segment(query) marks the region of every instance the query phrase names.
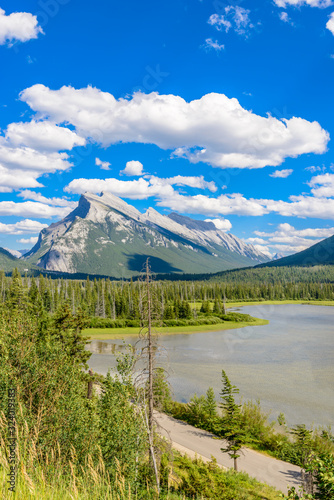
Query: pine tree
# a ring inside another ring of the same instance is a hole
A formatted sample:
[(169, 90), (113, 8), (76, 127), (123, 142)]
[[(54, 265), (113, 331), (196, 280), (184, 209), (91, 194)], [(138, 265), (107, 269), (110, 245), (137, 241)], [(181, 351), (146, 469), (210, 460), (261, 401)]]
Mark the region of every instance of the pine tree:
[(234, 468), (237, 472), (237, 460), (240, 456), (239, 451), (247, 442), (246, 434), (245, 433), (241, 426), (240, 411), (241, 405), (236, 404), (234, 398), (234, 394), (238, 394), (239, 390), (236, 386), (232, 385), (225, 371), (222, 369), (222, 376), (223, 388), (220, 394), (221, 398), (220, 406), (223, 410), (222, 425), (222, 432), (224, 437), (227, 442), (227, 446), (220, 449), (224, 452), (227, 452), (234, 461)]

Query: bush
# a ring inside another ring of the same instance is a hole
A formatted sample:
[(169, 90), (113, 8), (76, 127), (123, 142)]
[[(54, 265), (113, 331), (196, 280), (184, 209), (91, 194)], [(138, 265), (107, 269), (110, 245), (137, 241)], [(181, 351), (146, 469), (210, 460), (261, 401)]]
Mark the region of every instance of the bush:
[(13, 388), (16, 394), (18, 428), (27, 425), (26, 439), (31, 440), (42, 455), (48, 454), (51, 449), (59, 448), (63, 460), (67, 461), (74, 451), (77, 463), (83, 463), (88, 452), (95, 455), (97, 438), (97, 420), (93, 408), (97, 401), (87, 399), (87, 387), (82, 363), (64, 347), (64, 338), (68, 339), (68, 345), (72, 345), (70, 338), (64, 335), (63, 339), (57, 339), (51, 331), (41, 338), (37, 319), (17, 310), (13, 316), (2, 315), (0, 327), (1, 332), (0, 355), (2, 361), (0, 365), (0, 410), (6, 411), (8, 389)]
[(251, 322), (255, 321), (255, 318), (254, 318), (248, 314), (245, 314), (233, 312), (230, 312), (224, 315), (220, 315), (220, 319), (222, 319), (224, 321), (243, 322)]
[(219, 467), (214, 459), (207, 464), (199, 459), (192, 460), (186, 456), (176, 454), (173, 463), (173, 476), (174, 480), (169, 491), (176, 491), (191, 499), (202, 498), (214, 500), (247, 500), (251, 499), (256, 500), (278, 500), (280, 497), (278, 491), (273, 488), (258, 482), (244, 473), (236, 473), (232, 470), (224, 471)]
[(200, 317), (196, 319), (172, 319), (164, 320), (163, 322), (163, 326), (197, 326), (204, 325), (219, 324), (222, 322), (220, 318), (216, 316), (208, 316), (206, 317)]
[(115, 319), (96, 317), (91, 317), (89, 321), (88, 328), (122, 328), (129, 327), (140, 328), (140, 321), (133, 319)]
[(247, 430), (247, 433), (250, 437), (252, 442), (260, 449), (266, 449), (271, 445), (274, 434), (274, 422), (270, 423), (268, 421), (269, 413), (264, 413), (260, 406), (260, 401), (252, 402), (254, 401), (246, 401), (241, 407), (240, 416), (241, 426)]

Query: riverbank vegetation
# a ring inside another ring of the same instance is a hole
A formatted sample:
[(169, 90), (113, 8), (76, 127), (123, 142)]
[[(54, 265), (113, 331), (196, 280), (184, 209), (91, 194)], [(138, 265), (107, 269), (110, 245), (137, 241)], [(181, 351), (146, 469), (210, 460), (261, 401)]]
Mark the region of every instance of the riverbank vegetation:
[[(218, 322), (214, 321), (214, 322), (183, 326), (182, 323), (178, 326), (166, 327), (159, 327), (158, 330), (159, 335), (190, 334), (198, 332), (203, 332), (228, 330), (252, 326), (259, 326), (268, 324), (269, 320), (259, 319), (248, 315), (242, 315), (246, 317), (245, 320), (236, 322), (232, 321)], [(128, 327), (123, 328), (87, 328), (83, 330), (83, 334), (91, 339), (98, 339), (102, 340), (126, 338), (133, 337), (138, 335), (138, 328)], [(249, 316), (249, 321), (246, 316)]]

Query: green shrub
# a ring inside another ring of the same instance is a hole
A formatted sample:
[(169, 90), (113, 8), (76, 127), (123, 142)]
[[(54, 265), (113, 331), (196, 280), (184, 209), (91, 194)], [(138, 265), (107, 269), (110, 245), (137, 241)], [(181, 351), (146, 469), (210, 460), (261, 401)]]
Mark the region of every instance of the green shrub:
[(214, 460), (206, 464), (202, 460), (198, 459), (192, 460), (186, 456), (176, 454), (174, 458), (172, 472), (174, 479), (169, 491), (176, 491), (184, 494), (186, 498), (199, 499), (222, 500), (276, 500), (280, 499), (278, 491), (251, 478), (246, 473), (235, 473), (233, 470), (225, 471), (220, 468)]

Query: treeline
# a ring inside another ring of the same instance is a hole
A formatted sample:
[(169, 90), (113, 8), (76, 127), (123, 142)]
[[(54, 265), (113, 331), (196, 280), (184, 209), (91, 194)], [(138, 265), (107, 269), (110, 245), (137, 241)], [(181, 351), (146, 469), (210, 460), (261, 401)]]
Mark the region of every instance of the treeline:
[[(273, 269), (243, 270), (224, 275), (227, 281), (153, 281), (151, 285), (154, 298), (159, 305), (159, 314), (164, 321), (172, 323), (175, 319), (196, 320), (201, 314), (221, 316), (224, 312), (224, 305), (231, 301), (272, 300), (334, 300), (334, 265), (326, 268), (312, 269), (300, 274), (299, 269), (279, 268), (274, 277)], [(115, 321), (123, 320), (122, 326), (127, 322), (129, 326), (137, 326), (141, 313), (141, 307), (145, 284), (141, 281), (119, 282), (103, 279), (86, 280), (52, 279), (41, 275), (37, 278), (26, 276), (22, 278), (23, 289), (31, 302), (52, 315), (66, 301), (74, 314), (80, 308), (87, 316)], [(4, 303), (7, 299), (13, 278), (6, 277), (4, 273), (0, 273), (0, 303)], [(305, 281), (299, 281), (303, 276)]]
[(268, 267), (260, 267), (246, 268), (235, 270), (231, 270), (218, 273), (211, 276), (210, 280), (222, 281), (230, 283), (237, 283), (244, 282), (253, 284), (266, 283), (271, 283), (272, 285), (280, 283), (284, 284), (289, 283), (334, 283), (334, 265), (317, 265), (308, 267), (296, 266)]

